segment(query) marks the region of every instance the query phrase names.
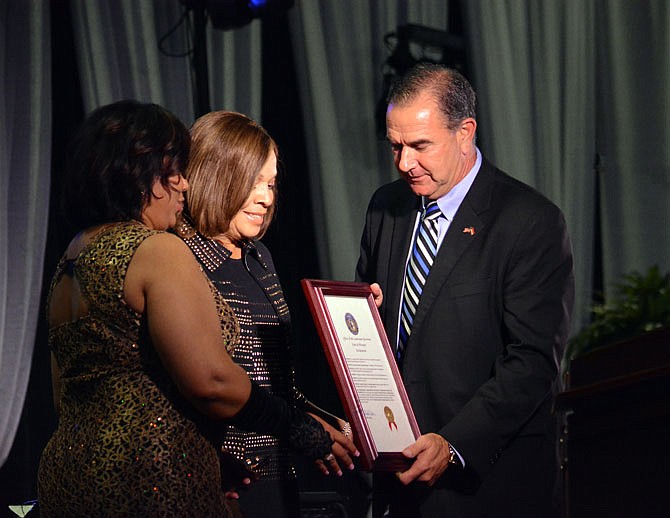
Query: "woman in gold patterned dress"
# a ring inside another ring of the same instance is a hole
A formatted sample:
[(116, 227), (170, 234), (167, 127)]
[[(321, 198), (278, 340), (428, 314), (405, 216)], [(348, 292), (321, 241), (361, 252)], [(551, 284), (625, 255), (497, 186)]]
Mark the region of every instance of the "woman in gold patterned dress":
[(218, 295), (181, 239), (164, 231), (173, 225), (182, 209), (187, 183), (181, 173), (187, 162), (190, 142), (188, 131), (176, 117), (157, 105), (123, 101), (99, 108), (89, 116), (73, 140), (65, 188), (66, 206), (71, 221), (82, 229), (66, 249), (52, 280), (47, 310), (55, 403), (60, 416), (57, 428), (42, 454), (38, 476), (39, 509), (41, 517), (106, 516), (171, 516), (230, 517), (230, 508), (221, 488), (221, 470), (217, 450), (210, 439), (217, 424), (230, 419), (249, 429), (265, 429), (260, 413), (278, 423), (295, 446), (316, 458), (330, 453), (332, 439), (315, 420), (276, 405), (271, 395), (253, 388), (244, 370), (233, 362), (228, 351), (238, 338), (239, 326), (229, 306)]
[[(275, 142), (263, 128), (245, 115), (227, 111), (217, 111), (201, 116), (192, 127), (192, 155), (185, 174), (191, 186), (187, 197), (192, 222), (186, 218), (174, 228), (193, 251), (207, 274), (238, 318), (241, 332), (232, 358), (245, 368), (252, 381), (318, 418), (335, 440), (333, 455), (316, 463), (325, 474), (342, 475), (342, 468), (353, 469), (352, 457), (357, 453), (350, 439), (334, 428), (347, 429), (346, 423), (312, 405), (296, 388), (293, 364), (290, 315), (270, 252), (260, 240), (271, 223), (275, 208), (278, 149)], [(298, 487), (290, 447), (273, 433), (255, 433), (231, 425), (222, 438), (225, 449), (252, 468), (258, 479), (240, 493), (240, 506), (245, 518), (292, 518), (299, 515)]]

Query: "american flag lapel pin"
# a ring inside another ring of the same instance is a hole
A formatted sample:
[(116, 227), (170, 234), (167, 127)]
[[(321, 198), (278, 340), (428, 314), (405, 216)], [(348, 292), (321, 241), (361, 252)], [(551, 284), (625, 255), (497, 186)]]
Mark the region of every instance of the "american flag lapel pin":
[(474, 237), (475, 231), (474, 227), (465, 227), (462, 232), (465, 233), (469, 234)]

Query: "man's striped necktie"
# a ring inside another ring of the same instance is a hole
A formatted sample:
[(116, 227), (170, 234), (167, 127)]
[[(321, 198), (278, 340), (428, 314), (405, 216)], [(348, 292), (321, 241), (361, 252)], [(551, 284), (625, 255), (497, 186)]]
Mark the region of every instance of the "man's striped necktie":
[(406, 271), (403, 293), (397, 353), (397, 358), (401, 360), (410, 335), (415, 313), (418, 306), (422, 291), (437, 252), (438, 230), (437, 219), (441, 213), (436, 201), (432, 201), (425, 207), (416, 233), (413, 247)]

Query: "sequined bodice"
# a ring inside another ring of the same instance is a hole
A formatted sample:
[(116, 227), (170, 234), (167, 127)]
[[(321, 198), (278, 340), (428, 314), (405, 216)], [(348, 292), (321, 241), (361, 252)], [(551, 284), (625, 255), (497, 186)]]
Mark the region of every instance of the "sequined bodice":
[[(220, 243), (193, 232), (185, 240), (222, 296), (233, 309), (240, 324), (240, 336), (233, 355), (234, 360), (245, 369), (251, 379), (274, 394), (289, 400), (296, 398), (295, 377), (290, 347), (290, 315), (268, 250), (260, 242), (246, 247), (240, 260), (230, 259), (230, 253)], [(264, 478), (277, 479), (283, 476), (295, 477), (295, 472), (289, 450), (274, 437), (241, 430), (231, 425), (222, 439), (223, 446), (239, 459), (252, 467), (257, 474)]]
[[(217, 452), (206, 436), (206, 422), (182, 397), (164, 369), (147, 335), (145, 321), (123, 301), (123, 284), (129, 263), (140, 244), (155, 232), (135, 222), (114, 224), (104, 230), (85, 247), (75, 261), (73, 271), (89, 310), (87, 315), (74, 322), (50, 329), (49, 344), (61, 371), (61, 396), (58, 428), (43, 453), (39, 473), (40, 512), (42, 516), (227, 516), (227, 509), (221, 488)], [(236, 341), (237, 323), (229, 307), (218, 297), (221, 320), (230, 324), (222, 328), (228, 344)], [(54, 277), (52, 289), (63, 274), (66, 263), (62, 260)]]

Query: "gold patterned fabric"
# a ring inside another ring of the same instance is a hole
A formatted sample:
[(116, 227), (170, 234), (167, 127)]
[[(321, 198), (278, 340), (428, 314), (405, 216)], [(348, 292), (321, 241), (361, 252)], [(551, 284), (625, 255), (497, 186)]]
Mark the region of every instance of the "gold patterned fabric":
[[(106, 516), (171, 516), (226, 517), (230, 515), (221, 488), (221, 474), (216, 450), (211, 442), (204, 418), (183, 399), (164, 369), (147, 335), (145, 320), (126, 305), (123, 296), (123, 283), (132, 255), (145, 238), (157, 233), (136, 222), (113, 224), (96, 236), (74, 261), (73, 272), (89, 308), (88, 314), (76, 321), (49, 329), (49, 344), (61, 371), (61, 395), (58, 427), (43, 452), (38, 473), (39, 506), (41, 517)], [(228, 345), (237, 342), (238, 325), (232, 311), (210, 286), (216, 296), (222, 322), (222, 332)], [(66, 274), (67, 261), (60, 260), (51, 288)]]

